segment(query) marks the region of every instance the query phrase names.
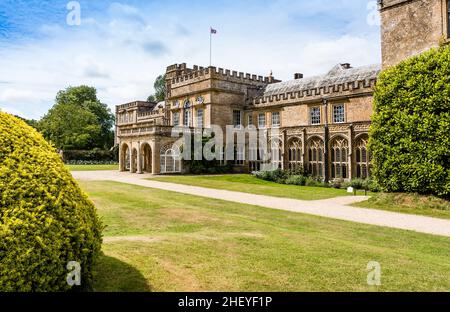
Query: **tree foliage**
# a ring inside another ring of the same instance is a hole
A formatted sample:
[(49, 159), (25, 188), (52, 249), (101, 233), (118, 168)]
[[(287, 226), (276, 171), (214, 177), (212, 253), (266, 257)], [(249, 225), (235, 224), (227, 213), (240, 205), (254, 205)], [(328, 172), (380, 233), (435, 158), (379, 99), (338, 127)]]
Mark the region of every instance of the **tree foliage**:
[(166, 94), (166, 77), (165, 75), (161, 75), (156, 78), (154, 85), (155, 94), (148, 97), (147, 101), (152, 102), (161, 102), (165, 100)]
[(79, 149), (110, 148), (113, 144), (114, 136), (112, 128), (114, 124), (114, 117), (107, 105), (102, 103), (98, 100), (95, 88), (86, 86), (80, 86), (78, 87), (70, 87), (65, 90), (59, 91), (56, 98), (56, 103), (38, 124), (38, 128), (44, 135), (49, 140), (54, 143), (57, 148), (66, 150)]
[(73, 104), (56, 104), (39, 123), (39, 129), (47, 139), (53, 143), (60, 149), (66, 150), (81, 149), (89, 149), (97, 145), (96, 142), (101, 136), (101, 126), (98, 122), (96, 116), (91, 112)]
[(449, 197), (450, 193), (450, 46), (434, 49), (407, 60), (382, 72), (377, 83), (374, 100), (375, 111), (370, 132), (370, 148), (373, 155), (374, 167), (374, 175), (383, 190), (394, 192), (412, 192), (432, 194)]
[(0, 287), (0, 291), (65, 291), (72, 288), (67, 282), (68, 263), (74, 261), (81, 265), (81, 287), (88, 290), (92, 280), (92, 269), (101, 247), (101, 232), (103, 228), (92, 203), (80, 189), (54, 149), (37, 131), (20, 120), (10, 115), (0, 112)]

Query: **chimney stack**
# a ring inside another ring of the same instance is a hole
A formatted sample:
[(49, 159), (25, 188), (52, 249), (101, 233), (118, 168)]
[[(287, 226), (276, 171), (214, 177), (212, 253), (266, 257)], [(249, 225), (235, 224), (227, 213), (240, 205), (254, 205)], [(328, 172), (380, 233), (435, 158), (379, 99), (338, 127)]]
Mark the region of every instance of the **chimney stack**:
[(350, 63), (344, 63), (342, 64), (341, 65), (343, 69), (348, 69), (352, 68)]
[(294, 76), (295, 81), (296, 80), (301, 79), (305, 76), (301, 73), (295, 73)]
[(269, 83), (273, 83), (274, 80), (273, 73), (271, 70), (268, 78), (269, 82)]

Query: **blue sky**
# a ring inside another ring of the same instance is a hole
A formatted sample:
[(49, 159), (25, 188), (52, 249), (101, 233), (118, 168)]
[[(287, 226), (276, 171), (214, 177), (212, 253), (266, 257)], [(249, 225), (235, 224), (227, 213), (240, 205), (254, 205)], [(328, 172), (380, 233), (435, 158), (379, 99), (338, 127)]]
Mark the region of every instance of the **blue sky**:
[(292, 79), (294, 72), (301, 72), (308, 76), (323, 73), (337, 63), (349, 62), (356, 66), (380, 63), (380, 50), (379, 27), (372, 19), (375, 13), (373, 0), (256, 0), (140, 1), (80, 0), (81, 22), (80, 26), (71, 26), (66, 23), (68, 1), (56, 0), (0, 0), (0, 109), (30, 118), (40, 118), (53, 104), (57, 91), (71, 85), (87, 84), (97, 87), (100, 99), (112, 108), (118, 104), (145, 98), (152, 92), (152, 85), (155, 77), (163, 72), (168, 65), (185, 62), (189, 65), (209, 65), (209, 27), (213, 26), (219, 33), (213, 37), (213, 65), (254, 74), (267, 75), (271, 70), (277, 78), (284, 80)]

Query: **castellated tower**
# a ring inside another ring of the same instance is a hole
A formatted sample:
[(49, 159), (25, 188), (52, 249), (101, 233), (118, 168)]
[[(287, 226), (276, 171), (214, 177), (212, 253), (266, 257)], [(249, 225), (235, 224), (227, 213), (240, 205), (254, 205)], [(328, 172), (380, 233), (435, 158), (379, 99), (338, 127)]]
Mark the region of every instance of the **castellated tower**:
[(394, 65), (406, 58), (420, 53), (437, 46), (443, 42), (448, 42), (450, 37), (449, 20), (450, 1), (446, 0), (378, 0), (380, 5), (381, 21), (382, 56), (383, 68)]

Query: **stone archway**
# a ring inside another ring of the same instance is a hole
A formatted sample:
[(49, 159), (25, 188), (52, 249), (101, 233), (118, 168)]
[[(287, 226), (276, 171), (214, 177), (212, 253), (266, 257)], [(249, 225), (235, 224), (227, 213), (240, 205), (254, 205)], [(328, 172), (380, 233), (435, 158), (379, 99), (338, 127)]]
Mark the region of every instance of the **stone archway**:
[(146, 143), (143, 143), (141, 146), (141, 150), (142, 168), (142, 172), (148, 173), (152, 173), (152, 150), (150, 144)]
[(292, 137), (288, 142), (288, 160), (289, 168), (290, 170), (294, 170), (303, 169), (303, 159), (302, 154), (303, 152), (302, 147), (302, 143), (301, 139), (297, 137)]
[(130, 149), (128, 145), (129, 144), (123, 143), (120, 150), (120, 171), (130, 171), (130, 167), (131, 161), (130, 156)]
[(349, 152), (349, 144), (347, 139), (340, 135), (338, 135), (330, 140), (330, 150), (329, 148), (330, 156), (330, 171), (332, 179), (349, 179), (349, 164), (348, 160)]
[(308, 139), (307, 146), (308, 168), (309, 173), (314, 177), (319, 178), (323, 178), (325, 170), (324, 169), (324, 152), (325, 147), (324, 142), (322, 138), (317, 136), (314, 136)]
[(364, 179), (370, 177), (372, 167), (371, 162), (371, 156), (369, 151), (367, 147), (369, 138), (367, 134), (362, 134), (355, 139), (355, 146), (354, 150), (355, 158), (354, 158), (356, 169), (356, 177)]
[(271, 164), (274, 170), (275, 169), (283, 169), (283, 141), (278, 138), (274, 138), (270, 140), (269, 145), (271, 156)]

